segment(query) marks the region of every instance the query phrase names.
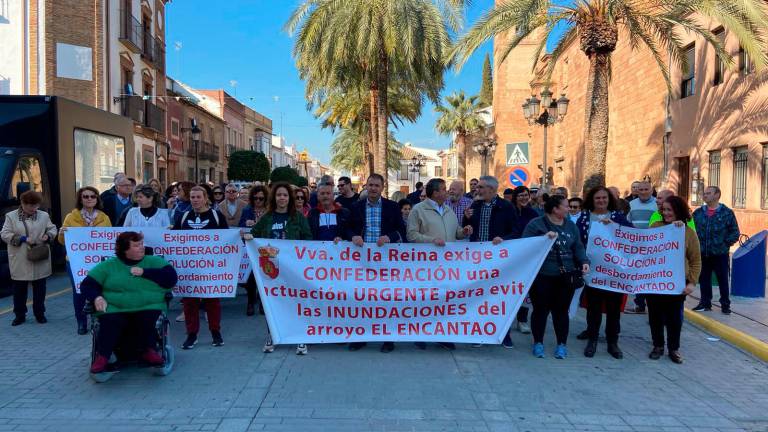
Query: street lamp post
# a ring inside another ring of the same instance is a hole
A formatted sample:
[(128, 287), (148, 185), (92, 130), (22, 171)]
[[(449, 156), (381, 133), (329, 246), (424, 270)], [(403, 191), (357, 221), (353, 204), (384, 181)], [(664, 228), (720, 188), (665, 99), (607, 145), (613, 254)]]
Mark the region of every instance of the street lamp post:
[(497, 137), (495, 133), (486, 130), (486, 135), (480, 140), (473, 144), (473, 150), (482, 156), (481, 173), (482, 176), (488, 176), (488, 156), (492, 156), (494, 154), (497, 144)]
[(522, 104), (524, 116), (530, 125), (537, 124), (543, 126), (543, 148), (542, 179), (542, 189), (549, 183), (547, 161), (547, 150), (548, 128), (558, 122), (562, 121), (567, 113), (568, 106), (570, 101), (566, 98), (564, 92), (558, 100), (553, 100), (551, 91), (547, 87), (540, 93), (541, 99), (539, 100), (534, 94)]
[(195, 119), (191, 119), (191, 128), (181, 128), (182, 132), (191, 132), (191, 139), (194, 145), (195, 151), (195, 169), (194, 180), (196, 184), (199, 184), (199, 144), (201, 137), (201, 129), (199, 128)]
[(420, 154), (411, 158), (411, 162), (408, 163), (409, 171), (413, 173), (414, 190), (415, 188), (415, 184), (418, 180), (416, 179), (418, 175), (420, 181), (420, 171), (422, 167), (426, 165), (425, 159), (423, 155)]

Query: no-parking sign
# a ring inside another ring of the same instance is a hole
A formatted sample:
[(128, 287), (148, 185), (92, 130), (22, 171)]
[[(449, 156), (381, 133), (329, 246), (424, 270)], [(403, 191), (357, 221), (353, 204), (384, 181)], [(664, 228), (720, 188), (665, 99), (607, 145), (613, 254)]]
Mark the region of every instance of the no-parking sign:
[(507, 179), (509, 183), (512, 187), (525, 186), (529, 186), (531, 182), (531, 176), (529, 172), (526, 167), (520, 166), (512, 166), (507, 172)]

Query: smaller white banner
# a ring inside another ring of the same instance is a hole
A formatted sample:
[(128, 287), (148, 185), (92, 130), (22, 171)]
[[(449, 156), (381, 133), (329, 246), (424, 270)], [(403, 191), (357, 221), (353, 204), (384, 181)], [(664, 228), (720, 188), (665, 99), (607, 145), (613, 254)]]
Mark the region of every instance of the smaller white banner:
[(643, 229), (623, 227), (614, 223), (606, 225), (602, 223), (592, 223), (587, 248), (587, 254), (592, 264), (590, 271), (585, 279), (588, 286), (601, 289), (629, 294), (681, 294), (685, 286), (685, 228), (672, 225), (657, 228)]
[[(154, 255), (163, 256), (175, 269), (178, 275), (177, 285), (172, 289), (176, 297), (197, 297), (202, 298), (235, 297), (239, 273), (238, 268), (244, 254), (247, 255), (238, 230), (186, 230), (172, 231), (160, 228), (142, 228), (145, 246), (152, 248)], [(122, 232), (136, 230), (136, 228), (122, 227), (118, 228), (68, 228), (65, 236), (67, 253), (74, 278), (76, 291), (79, 292), (79, 287), (89, 270), (102, 261), (115, 256), (114, 251), (116, 237)]]

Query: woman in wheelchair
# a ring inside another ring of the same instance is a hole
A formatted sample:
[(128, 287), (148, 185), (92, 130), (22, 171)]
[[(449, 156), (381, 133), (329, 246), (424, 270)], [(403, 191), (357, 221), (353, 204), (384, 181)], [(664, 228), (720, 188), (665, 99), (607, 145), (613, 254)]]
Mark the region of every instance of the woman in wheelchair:
[(162, 311), (167, 310), (165, 296), (177, 282), (177, 273), (169, 263), (159, 256), (146, 255), (142, 234), (135, 232), (123, 232), (117, 237), (115, 249), (116, 256), (100, 263), (91, 269), (81, 285), (81, 290), (89, 301), (93, 303), (99, 323), (95, 344), (95, 355), (90, 369), (91, 373), (96, 374), (106, 371), (110, 357), (120, 341), (123, 332), (127, 327), (135, 334), (136, 344), (141, 353), (140, 358), (153, 366), (163, 366), (164, 359), (156, 350), (157, 344), (157, 334), (155, 325)]

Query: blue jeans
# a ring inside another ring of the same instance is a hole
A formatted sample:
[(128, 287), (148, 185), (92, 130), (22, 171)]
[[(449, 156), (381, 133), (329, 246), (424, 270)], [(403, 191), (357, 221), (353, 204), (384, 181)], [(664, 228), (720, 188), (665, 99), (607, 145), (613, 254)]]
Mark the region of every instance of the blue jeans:
[(722, 307), (730, 307), (729, 288), (729, 277), (730, 265), (728, 253), (722, 255), (702, 256), (702, 267), (699, 280), (701, 295), (701, 302), (704, 306), (711, 307), (713, 293), (712, 282), (712, 273), (714, 272), (717, 278), (720, 292), (720, 302)]
[(86, 302), (86, 298), (84, 294), (78, 293), (76, 289), (71, 267), (69, 261), (67, 261), (66, 264), (67, 273), (69, 277), (72, 288), (73, 298), (73, 303), (75, 315), (78, 325), (82, 324), (85, 325), (87, 324), (87, 316), (84, 311), (84, 307)]

